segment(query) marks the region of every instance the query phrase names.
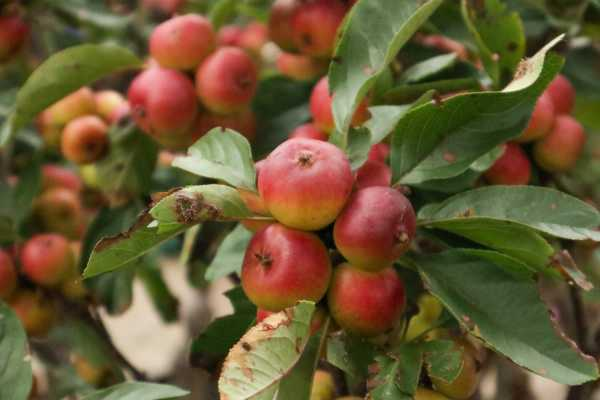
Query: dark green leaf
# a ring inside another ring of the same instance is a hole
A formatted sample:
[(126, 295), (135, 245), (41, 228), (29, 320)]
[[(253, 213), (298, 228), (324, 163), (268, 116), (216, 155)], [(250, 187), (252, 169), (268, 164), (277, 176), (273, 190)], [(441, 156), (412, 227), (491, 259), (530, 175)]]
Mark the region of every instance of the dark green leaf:
[(395, 0), (372, 0), (358, 2), (351, 10), (345, 20), (329, 71), (330, 90), (334, 93), (333, 110), (336, 127), (344, 136), (349, 129), (354, 111), (381, 74), (393, 60), (400, 49), (429, 17), (443, 1), (439, 0), (429, 0), (425, 1), (409, 0), (399, 2)]
[(375, 349), (373, 344), (366, 340), (355, 336), (351, 336), (341, 332), (338, 334), (334, 335), (329, 338), (327, 348), (327, 361), (352, 376), (358, 380), (367, 378), (368, 374), (368, 366), (374, 362), (375, 354)]
[(240, 272), (243, 259), (247, 246), (252, 236), (252, 232), (246, 229), (242, 224), (238, 224), (234, 230), (230, 232), (221, 244), (215, 256), (206, 271), (205, 276), (207, 280), (212, 281), (228, 275), (231, 273), (238, 273)]
[(397, 126), (392, 139), (392, 150), (391, 159), (394, 181), (406, 184), (418, 184), (428, 180), (448, 178), (458, 175), (466, 170), (478, 159), (504, 142), (519, 135), (527, 124), (537, 98), (561, 68), (563, 60), (555, 54), (545, 54), (559, 39), (549, 44), (530, 60), (524, 61), (521, 70), (514, 81), (501, 92), (486, 92), (457, 95), (438, 104), (434, 102), (413, 109), (402, 118)]
[(224, 181), (235, 187), (251, 190), (256, 190), (256, 173), (249, 142), (244, 136), (232, 130), (219, 128), (214, 128), (190, 147), (187, 156), (178, 157), (173, 161), (172, 165), (197, 175)]
[(430, 290), (471, 334), (482, 339), (488, 346), (505, 355), (518, 364), (538, 374), (564, 384), (575, 385), (599, 378), (596, 361), (582, 354), (552, 322), (547, 309), (539, 297), (535, 283), (531, 278), (518, 277), (506, 271), (504, 266), (498, 265), (491, 257), (483, 258), (467, 251), (451, 250), (446, 252), (417, 258), (417, 262), (424, 281)]
[(22, 128), (40, 112), (58, 100), (83, 86), (91, 83), (102, 77), (117, 71), (141, 66), (141, 61), (132, 53), (128, 50), (117, 46), (85, 44), (67, 49), (53, 55), (37, 68), (18, 93), (15, 108), (2, 128), (0, 135), (0, 147), (4, 147), (12, 138), (18, 130)]
[(3, 400), (23, 400), (28, 398), (32, 383), (32, 374), (31, 359), (28, 353), (27, 336), (17, 316), (8, 305), (0, 301), (0, 398)]
[(430, 78), (456, 65), (458, 58), (457, 54), (453, 53), (449, 53), (433, 57), (413, 65), (402, 74), (400, 78), (402, 82), (409, 83), (416, 83)]
[(405, 343), (395, 350), (393, 356), (384, 355), (377, 357), (379, 371), (373, 380), (378, 384), (369, 392), (370, 397), (376, 400), (412, 400), (418, 385), (423, 359), (423, 355), (421, 347), (412, 343)]
[(14, 190), (14, 204), (19, 206), (13, 208), (15, 220), (21, 222), (29, 214), (35, 198), (41, 189), (41, 160), (36, 156), (25, 169), (20, 173), (18, 183)]
[(188, 395), (189, 392), (173, 386), (161, 384), (138, 382), (127, 382), (94, 392), (83, 396), (82, 400), (168, 400), (182, 397)]
[(447, 340), (433, 340), (425, 342), (421, 345), (423, 350), (424, 361), (427, 369), (428, 376), (437, 378), (449, 383), (454, 381), (459, 375), (463, 367), (463, 360), (462, 353), (453, 341)]

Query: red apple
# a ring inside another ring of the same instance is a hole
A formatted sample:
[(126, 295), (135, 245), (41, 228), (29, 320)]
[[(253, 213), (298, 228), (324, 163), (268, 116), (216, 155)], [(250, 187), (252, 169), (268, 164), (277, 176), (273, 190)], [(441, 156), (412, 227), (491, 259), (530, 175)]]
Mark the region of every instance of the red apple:
[(371, 160), (367, 160), (356, 172), (356, 179), (355, 188), (360, 189), (376, 186), (381, 186), (388, 187), (391, 185), (392, 173), (390, 168), (383, 162)]
[(217, 44), (219, 47), (226, 46), (240, 46), (240, 39), (242, 35), (243, 31), (242, 27), (238, 25), (228, 25), (221, 27), (217, 34)]
[(257, 22), (253, 22), (244, 27), (239, 38), (238, 46), (239, 46), (249, 52), (254, 56), (259, 57), (261, 53), (262, 47), (267, 43), (269, 39), (268, 34), (268, 29), (263, 23)]
[(326, 141), (328, 140), (328, 136), (322, 131), (318, 128), (312, 123), (307, 123), (302, 125), (301, 125), (296, 128), (290, 133), (289, 137), (290, 139), (297, 138), (302, 138), (319, 140)]
[(12, 55), (19, 51), (29, 34), (29, 28), (27, 24), (23, 19), (16, 15), (7, 15), (1, 16), (0, 14), (0, 62), (10, 59)]
[(45, 297), (39, 292), (24, 290), (18, 292), (10, 299), (9, 304), (20, 320), (27, 334), (36, 337), (45, 336), (52, 327), (57, 316), (57, 312), (54, 303), (49, 299)]
[(1, 249), (0, 250), (0, 300), (7, 300), (13, 293), (17, 286), (17, 271), (11, 256), (9, 253)]
[(94, 162), (105, 156), (109, 146), (108, 127), (98, 116), (91, 115), (76, 118), (67, 124), (63, 132), (61, 143), (61, 150), (64, 157), (68, 160), (77, 164), (86, 164)]
[(67, 239), (59, 234), (37, 234), (26, 242), (21, 252), (20, 258), (23, 273), (34, 283), (44, 286), (54, 286), (63, 282), (67, 277), (74, 267), (75, 259), (71, 246)]
[(46, 191), (37, 198), (34, 204), (34, 215), (39, 223), (46, 231), (59, 233), (72, 239), (78, 238), (81, 233), (81, 226), (83, 219), (83, 211), (79, 194), (63, 187), (58, 187)]
[(537, 101), (528, 125), (521, 135), (515, 140), (519, 142), (528, 142), (538, 140), (549, 133), (554, 123), (555, 117), (555, 112), (553, 102), (549, 94), (546, 92), (541, 95)]
[(94, 96), (97, 114), (110, 124), (116, 122), (115, 115), (121, 111), (124, 107), (128, 107), (127, 101), (121, 93), (113, 90), (104, 90), (94, 94)]
[(497, 159), (490, 169), (486, 170), (485, 177), (489, 183), (497, 185), (525, 185), (529, 183), (531, 176), (531, 164), (526, 154), (518, 144), (512, 143), (507, 143), (504, 147), (504, 151), (501, 157)]
[(295, 49), (293, 35), (294, 33), (292, 23), (292, 19), (301, 2), (298, 0), (275, 0), (271, 8), (268, 25), (270, 38), (280, 47), (284, 50), (291, 51)]
[(320, 57), (328, 57), (332, 54), (337, 36), (338, 28), (345, 16), (348, 7), (340, 0), (310, 0), (308, 1), (303, 1), (295, 11), (292, 18), (292, 36), (295, 46), (303, 53), (311, 56)]
[(81, 191), (82, 183), (78, 175), (72, 171), (66, 168), (51, 164), (42, 165), (42, 191), (46, 191), (55, 188), (63, 188), (68, 189), (74, 192), (78, 192)]
[(573, 168), (581, 155), (586, 141), (586, 136), (583, 128), (579, 122), (569, 115), (564, 114), (557, 117), (551, 132), (534, 146), (534, 157), (536, 162), (540, 167), (549, 172), (564, 172)]
[(563, 75), (558, 75), (550, 84), (546, 90), (546, 92), (552, 100), (554, 105), (554, 109), (557, 114), (570, 114), (574, 106), (575, 100), (575, 90), (569, 80)]
[(369, 152), (368, 157), (370, 160), (379, 161), (385, 163), (387, 158), (390, 153), (390, 146), (386, 143), (377, 143), (371, 147), (371, 149)]
[(327, 62), (323, 60), (313, 58), (305, 55), (282, 52), (279, 55), (276, 61), (276, 65), (279, 72), (283, 75), (296, 80), (306, 81), (310, 81), (323, 75), (327, 70)]

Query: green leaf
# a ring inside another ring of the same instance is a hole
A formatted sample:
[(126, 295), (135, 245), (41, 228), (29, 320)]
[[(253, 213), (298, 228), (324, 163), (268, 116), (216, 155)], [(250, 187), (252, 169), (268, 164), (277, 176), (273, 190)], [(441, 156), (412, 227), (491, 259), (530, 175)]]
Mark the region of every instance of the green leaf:
[(510, 221), (516, 224), (524, 225), (546, 234), (564, 239), (579, 240), (593, 240), (600, 241), (600, 233), (596, 230), (600, 223), (600, 213), (592, 206), (576, 198), (559, 191), (550, 188), (527, 186), (489, 186), (458, 194), (439, 204), (428, 205), (419, 211), (419, 218), (425, 226), (443, 224), (449, 221), (458, 220), (467, 225), (474, 218), (485, 218), (503, 221)]
[(329, 71), (330, 91), (334, 93), (333, 112), (337, 129), (345, 135), (349, 128), (354, 111), (378, 78), (392, 61), (401, 48), (442, 2), (442, 0), (430, 0), (426, 1), (410, 0), (399, 2), (395, 0), (371, 0), (358, 2), (351, 10), (345, 20)]
[(208, 281), (212, 281), (228, 275), (232, 273), (240, 273), (242, 262), (245, 254), (246, 248), (253, 234), (241, 224), (238, 224), (235, 229), (228, 234), (219, 247), (215, 256), (205, 272), (205, 277)]
[(576, 385), (599, 378), (598, 369), (595, 360), (581, 353), (552, 322), (547, 309), (539, 297), (535, 282), (531, 278), (518, 277), (508, 272), (490, 257), (484, 258), (470, 252), (461, 250), (452, 250), (442, 253), (419, 257), (417, 263), (424, 282), (428, 288), (472, 335), (480, 338), (489, 346), (508, 357), (516, 363), (538, 374), (563, 384)]
[(244, 136), (230, 129), (214, 128), (201, 138), (188, 149), (188, 155), (175, 158), (172, 165), (202, 177), (206, 177), (221, 180), (233, 186), (250, 190), (256, 190), (256, 173), (249, 142)]
[(367, 160), (372, 141), (371, 135), (368, 129), (364, 127), (357, 128), (350, 128), (348, 135), (348, 143), (346, 152), (347, 152), (350, 163), (353, 170), (360, 168)]
[(210, 9), (208, 16), (213, 26), (213, 28), (216, 32), (221, 27), (227, 23), (227, 21), (235, 17), (237, 1), (235, 0), (218, 0)]
[(250, 399), (269, 390), (291, 371), (298, 362), (308, 342), (311, 319), (315, 308), (314, 303), (301, 301), (298, 305), (268, 317), (262, 322), (249, 330), (231, 350), (225, 360), (219, 382), (219, 391), (222, 398), (229, 398), (239, 400)]
[(230, 348), (237, 343), (254, 321), (256, 317), (256, 306), (248, 300), (240, 285), (225, 293), (233, 307), (233, 314), (215, 319), (192, 343), (191, 356), (193, 365), (205, 366), (215, 360), (219, 360), (225, 357)]
[(193, 224), (209, 220), (221, 221), (245, 219), (252, 216), (236, 189), (224, 185), (211, 184), (207, 185), (188, 186), (173, 193), (160, 200), (149, 212), (160, 225), (171, 225), (175, 227)]
[(478, 159), (502, 143), (519, 135), (526, 126), (538, 97), (562, 67), (563, 59), (555, 54), (546, 55), (549, 49), (558, 42), (559, 38), (549, 44), (531, 59), (524, 61), (514, 81), (501, 92), (482, 92), (453, 96), (440, 104), (433, 102), (416, 108), (407, 113), (398, 124), (392, 138), (391, 163), (394, 177), (393, 181), (405, 184), (417, 184), (428, 180), (449, 178), (460, 174), (466, 170)]
[(34, 157), (26, 168), (20, 173), (18, 182), (14, 190), (14, 204), (19, 206), (13, 208), (16, 220), (20, 223), (30, 212), (35, 198), (39, 193), (41, 189), (41, 183), (42, 179), (41, 172), (41, 162), (40, 157)]
[(433, 340), (422, 343), (423, 354), (428, 376), (443, 380), (444, 381), (450, 383), (457, 379), (461, 372), (463, 367), (463, 360), (462, 353), (453, 341), (447, 340)]
[(19, 91), (13, 111), (0, 131), (0, 148), (4, 146), (12, 139), (16, 133), (35, 117), (41, 111), (72, 92), (109, 74), (126, 69), (137, 68), (141, 66), (141, 61), (129, 50), (113, 45), (101, 45), (85, 44), (66, 49), (53, 55), (37, 68)]
[(90, 393), (82, 397), (82, 400), (167, 400), (184, 397), (189, 394), (189, 392), (170, 385), (140, 382), (126, 382), (104, 389)]
[(457, 54), (453, 53), (449, 53), (429, 58), (413, 65), (409, 68), (401, 75), (400, 80), (406, 83), (416, 83), (430, 78), (456, 65), (458, 58)]
[(32, 373), (31, 360), (28, 354), (27, 338), (24, 330), (18, 318), (11, 308), (0, 300), (0, 398), (3, 400), (23, 400), (28, 398), (32, 384)]
[(363, 338), (340, 332), (330, 337), (327, 346), (327, 361), (358, 380), (366, 379), (368, 375), (368, 366), (373, 363), (375, 355), (375, 348), (373, 344)]
[(384, 355), (377, 357), (379, 371), (373, 379), (378, 384), (370, 391), (369, 396), (374, 400), (412, 400), (417, 389), (423, 361), (423, 355), (421, 347), (412, 343), (404, 343), (395, 350), (393, 356)]
[(371, 132), (371, 144), (375, 144), (380, 142), (392, 133), (399, 120), (411, 109), (411, 105), (403, 105), (397, 106), (384, 105), (380, 106), (369, 107), (369, 111), (372, 117), (363, 125)]
[(474, 38), (479, 50), (479, 55), (487, 72), (497, 86), (508, 81), (515, 71), (517, 66), (525, 54), (526, 40), (523, 24), (518, 13), (509, 11), (506, 5), (499, 0), (486, 0), (482, 1), (462, 0), (462, 13), (467, 26)]

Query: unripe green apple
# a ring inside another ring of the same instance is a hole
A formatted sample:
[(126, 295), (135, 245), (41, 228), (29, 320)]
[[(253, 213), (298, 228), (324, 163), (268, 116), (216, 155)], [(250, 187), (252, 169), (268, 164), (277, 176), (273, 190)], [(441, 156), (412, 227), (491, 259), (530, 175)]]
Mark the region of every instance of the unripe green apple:
[(279, 224), (271, 224), (255, 234), (248, 245), (243, 262), (241, 276), (242, 286), (249, 299), (260, 308), (270, 311), (279, 311), (287, 307), (293, 306), (298, 300), (308, 300), (317, 302), (325, 295), (331, 276), (331, 266), (327, 249), (317, 236), (311, 233), (291, 229)]
[(293, 14), (292, 21), (292, 36), (295, 47), (305, 54), (317, 57), (327, 57), (332, 54), (337, 34), (338, 28), (344, 18), (347, 11), (347, 6), (342, 0), (312, 0), (302, 2)]
[(80, 192), (82, 187), (82, 182), (78, 175), (69, 169), (56, 165), (50, 164), (42, 165), (42, 191), (47, 191), (56, 188), (63, 188), (68, 189), (76, 193)]
[(432, 390), (427, 389), (423, 388), (417, 388), (417, 391), (416, 391), (414, 400), (450, 400), (445, 396)]
[(210, 21), (202, 15), (194, 14), (186, 14), (188, 15), (176, 16), (158, 25), (153, 31), (149, 40), (149, 47), (152, 58), (156, 60), (162, 67), (183, 70), (190, 70), (196, 68), (209, 54), (213, 52), (216, 46), (216, 38)]
[(313, 379), (312, 389), (311, 391), (310, 400), (332, 400), (334, 397), (336, 389), (334, 380), (330, 373), (322, 370), (316, 370)]
[(9, 59), (22, 47), (29, 34), (29, 28), (26, 22), (20, 17), (16, 15), (5, 15), (0, 17), (0, 63)]
[(127, 101), (121, 93), (113, 90), (104, 90), (102, 91), (96, 92), (94, 96), (96, 105), (96, 110), (97, 114), (110, 124), (117, 122), (121, 113), (122, 113), (123, 108), (128, 107)]
[(527, 127), (523, 132), (516, 140), (518, 142), (528, 142), (538, 140), (546, 136), (552, 128), (555, 118), (555, 114), (554, 105), (552, 99), (548, 93), (544, 92), (538, 99)]
[(307, 123), (297, 127), (290, 133), (289, 137), (290, 139), (297, 138), (302, 138), (320, 140), (327, 141), (328, 137), (327, 134), (322, 131), (318, 128), (312, 123)]
[(297, 0), (276, 0), (272, 3), (268, 24), (270, 39), (278, 45), (282, 49), (286, 51), (291, 51), (295, 50), (294, 37), (293, 39), (294, 32), (292, 24), (292, 19), (296, 11), (300, 5), (301, 1)]
[(45, 336), (52, 327), (55, 321), (57, 312), (54, 303), (49, 299), (43, 296), (40, 292), (36, 292), (27, 290), (19, 291), (10, 299), (9, 304), (20, 320), (26, 332), (29, 336), (40, 337)]
[(301, 230), (318, 230), (332, 223), (344, 206), (352, 189), (353, 177), (348, 157), (337, 147), (327, 142), (313, 139), (289, 139), (277, 147), (267, 158), (258, 177), (258, 188), (267, 208), (272, 216), (285, 225)]
[(557, 117), (551, 132), (534, 146), (534, 158), (537, 164), (543, 169), (552, 173), (568, 171), (573, 168), (582, 154), (586, 140), (586, 135), (581, 124), (571, 116), (565, 114)]
[(283, 75), (296, 80), (305, 81), (310, 81), (317, 78), (325, 73), (327, 69), (327, 62), (321, 59), (317, 59), (306, 55), (281, 52), (276, 61), (276, 66), (279, 72)]
[(335, 268), (328, 294), (328, 303), (331, 316), (339, 326), (349, 332), (363, 336), (375, 336), (386, 332), (391, 329), (401, 316), (405, 306), (405, 296), (404, 285), (395, 270), (391, 267), (375, 272), (369, 272), (355, 268), (349, 264), (345, 263)]
[(356, 172), (356, 180), (355, 185), (356, 189), (363, 189), (368, 187), (379, 186), (389, 187), (391, 185), (392, 173), (390, 168), (383, 162), (371, 160), (367, 160)]
[(489, 183), (497, 185), (527, 185), (531, 177), (531, 164), (526, 154), (518, 144), (514, 143), (505, 143), (504, 150), (502, 156), (496, 160), (494, 164), (485, 172), (484, 176)]
[(34, 215), (41, 225), (46, 231), (55, 232), (72, 239), (77, 239), (80, 235), (80, 227), (83, 220), (83, 213), (81, 201), (77, 193), (65, 188), (56, 188), (44, 192), (36, 200), (34, 204)]
[(61, 235), (51, 233), (35, 235), (26, 242), (22, 250), (20, 256), (22, 271), (32, 282), (44, 286), (54, 286), (63, 282), (74, 268), (75, 258), (69, 242)]
[(150, 135), (160, 144), (170, 149), (183, 149), (190, 143), (190, 131), (196, 119), (198, 106), (193, 83), (187, 76), (180, 72), (173, 70), (158, 68), (150, 68), (137, 76), (130, 85), (128, 92), (128, 97), (133, 118), (143, 131)]
[(101, 118), (94, 115), (89, 115), (76, 118), (67, 124), (63, 132), (61, 142), (61, 152), (66, 159), (77, 164), (88, 164), (97, 161), (106, 155), (109, 146), (108, 127)]
[(546, 92), (551, 98), (553, 102), (556, 114), (570, 114), (573, 109), (575, 102), (575, 90), (570, 81), (563, 75), (558, 75), (550, 84), (546, 90)]
[(455, 340), (455, 345), (462, 353), (462, 358), (463, 362), (462, 369), (458, 377), (452, 382), (447, 382), (435, 377), (430, 377), (433, 384), (434, 389), (447, 396), (457, 400), (467, 400), (474, 394), (478, 387), (480, 378), (478, 362), (475, 357), (475, 349), (467, 342), (463, 340)]
[(7, 300), (13, 293), (17, 286), (17, 271), (11, 256), (9, 253), (1, 249), (0, 250), (0, 300)]
[[(310, 98), (310, 110), (315, 124), (324, 131), (330, 133), (334, 128), (334, 121), (332, 109), (332, 104), (333, 98), (329, 92), (329, 87), (327, 77), (323, 77), (313, 88)], [(352, 121), (352, 126), (358, 126), (370, 118), (367, 101), (363, 101), (358, 107), (354, 114)]]
[(258, 81), (258, 70), (253, 60), (244, 50), (234, 47), (220, 47), (201, 64), (196, 73), (196, 93), (206, 108), (215, 113), (228, 114), (239, 112), (248, 107), (256, 92)]
[(408, 249), (416, 233), (416, 216), (410, 201), (401, 193), (397, 190), (389, 187), (376, 186), (358, 190), (351, 196), (343, 210), (338, 217), (334, 226), (334, 240), (337, 248), (344, 257), (355, 267), (370, 271), (375, 271), (383, 269), (389, 266)]

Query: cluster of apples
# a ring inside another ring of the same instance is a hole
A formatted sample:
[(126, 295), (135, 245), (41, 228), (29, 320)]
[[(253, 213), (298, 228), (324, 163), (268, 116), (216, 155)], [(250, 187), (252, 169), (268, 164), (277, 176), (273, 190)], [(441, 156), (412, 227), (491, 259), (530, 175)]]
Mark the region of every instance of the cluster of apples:
[(550, 84), (546, 90), (538, 99), (528, 125), (521, 135), (514, 141), (506, 144), (503, 154), (485, 174), (486, 181), (493, 184), (518, 185), (525, 185), (529, 183), (531, 178), (531, 162), (521, 145), (532, 143), (532, 154), (537, 165), (543, 170), (550, 173), (559, 173), (568, 171), (573, 168), (582, 154), (586, 140), (586, 135), (582, 126), (571, 114), (575, 101), (575, 91), (572, 85), (564, 75), (558, 75)]
[(112, 90), (106, 90), (95, 92), (87, 87), (83, 87), (58, 101), (40, 113), (37, 119), (38, 130), (48, 148), (52, 150), (58, 150), (68, 160), (78, 165), (90, 164), (103, 158), (109, 150), (109, 138), (108, 134), (110, 126), (129, 114), (129, 107), (127, 102), (121, 94)]
[(4, 13), (0, 5), (0, 63), (8, 61), (22, 48), (29, 35), (29, 27), (19, 14), (13, 11), (8, 10)]

